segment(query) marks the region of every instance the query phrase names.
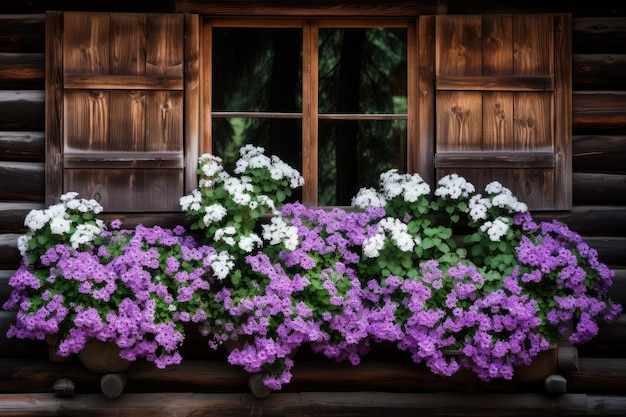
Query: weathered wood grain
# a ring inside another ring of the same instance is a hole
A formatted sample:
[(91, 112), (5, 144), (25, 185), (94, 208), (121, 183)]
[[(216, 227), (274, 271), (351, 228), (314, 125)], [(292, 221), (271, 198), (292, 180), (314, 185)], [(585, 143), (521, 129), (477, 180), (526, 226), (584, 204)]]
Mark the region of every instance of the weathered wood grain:
[(44, 53), (4, 53), (0, 52), (0, 89), (37, 89), (42, 90), (44, 87)]
[[(617, 17), (613, 17), (610, 13), (603, 15), (596, 15), (597, 17), (580, 16), (575, 19), (572, 30), (572, 45), (575, 53), (591, 53), (595, 54), (610, 53), (623, 53), (626, 42), (626, 19), (623, 14)], [(624, 5), (622, 4), (615, 11), (618, 13), (619, 8), (624, 14)]]
[(573, 149), (573, 168), (574, 172), (592, 172), (615, 173), (622, 173), (626, 171), (626, 136), (610, 135), (586, 135), (582, 136), (574, 136), (572, 145)]
[(573, 172), (573, 196), (575, 204), (586, 205), (626, 205), (626, 175), (597, 173), (589, 173)]
[(35, 90), (15, 90), (11, 91), (0, 91), (0, 130), (40, 131), (44, 130), (43, 119), (44, 121), (44, 96), (43, 91)]
[(623, 70), (626, 65), (626, 54), (615, 53), (611, 54), (573, 54), (573, 90), (626, 90), (626, 77), (623, 76)]
[(44, 189), (44, 164), (37, 162), (14, 162), (8, 161), (0, 164), (0, 177), (2, 180), (0, 183), (0, 199), (6, 201), (10, 200), (33, 201), (43, 201)]
[[(0, 52), (7, 53), (44, 53), (44, 23), (45, 19), (43, 14), (0, 14)], [(8, 4), (5, 0), (0, 6), (0, 13), (6, 13)], [(24, 10), (24, 12), (31, 13), (40, 13), (29, 10)]]
[(15, 131), (0, 131), (0, 158), (5, 161), (36, 162), (43, 162), (45, 157), (44, 148), (44, 136), (43, 132)]
[(622, 135), (626, 134), (626, 92), (622, 91), (599, 91), (589, 92), (580, 90), (573, 93), (572, 125), (573, 135)]

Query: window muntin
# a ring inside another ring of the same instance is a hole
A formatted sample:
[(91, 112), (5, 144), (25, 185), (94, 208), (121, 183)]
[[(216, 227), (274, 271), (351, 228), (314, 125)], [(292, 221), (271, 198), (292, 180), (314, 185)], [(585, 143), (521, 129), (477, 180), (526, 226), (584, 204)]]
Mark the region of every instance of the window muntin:
[[(211, 151), (222, 157), (227, 165), (232, 164), (241, 145), (249, 143), (265, 147), (267, 154), (276, 154), (302, 172), (305, 179), (301, 200), (310, 205), (346, 205), (361, 186), (374, 186), (381, 172), (391, 168), (406, 172), (407, 168), (408, 113), (407, 78), (409, 27), (408, 22), (388, 21), (349, 22), (325, 20), (317, 22), (268, 22), (266, 28), (261, 21), (243, 22), (221, 20), (211, 25), (212, 59)], [(236, 57), (237, 49), (249, 51), (249, 57)]]

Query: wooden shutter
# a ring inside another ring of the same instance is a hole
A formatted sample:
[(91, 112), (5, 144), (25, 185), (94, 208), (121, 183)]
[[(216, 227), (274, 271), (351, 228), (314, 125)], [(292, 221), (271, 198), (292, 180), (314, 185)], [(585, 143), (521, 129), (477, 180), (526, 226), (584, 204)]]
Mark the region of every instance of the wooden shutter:
[(77, 191), (83, 197), (97, 199), (108, 212), (150, 212), (179, 211), (179, 198), (195, 186), (195, 163), (198, 153), (198, 91), (199, 21), (197, 16), (178, 14), (148, 14), (49, 12), (47, 16), (47, 78), (46, 82), (47, 114), (47, 201), (52, 204), (62, 192)]
[(572, 204), (571, 167), (571, 19), (568, 15), (528, 15), (458, 16), (435, 16), (434, 80), (435, 88), (434, 116), (435, 120), (435, 166), (437, 178), (455, 172), (471, 181), (480, 189), (493, 180), (497, 180), (514, 191), (517, 197), (535, 210), (570, 209)]

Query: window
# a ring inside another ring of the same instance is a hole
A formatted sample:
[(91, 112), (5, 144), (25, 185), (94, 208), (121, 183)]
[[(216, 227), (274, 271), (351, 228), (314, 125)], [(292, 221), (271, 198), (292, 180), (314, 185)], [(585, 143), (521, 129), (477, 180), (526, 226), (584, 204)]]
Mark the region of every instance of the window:
[(309, 19), (289, 17), (236, 19), (184, 14), (152, 14), (47, 12), (46, 33), (46, 201), (51, 204), (64, 192), (73, 191), (99, 200), (108, 212), (179, 212), (178, 198), (195, 187), (197, 155), (208, 151), (222, 157), (227, 165), (234, 162), (238, 149), (246, 142), (261, 146), (301, 171), (306, 182), (298, 199), (309, 205), (347, 205), (361, 186), (375, 186), (380, 173), (393, 168), (403, 172), (417, 172), (433, 186), (436, 179), (456, 171), (480, 188), (494, 179), (503, 183), (534, 210), (568, 210), (572, 205), (571, 128), (571, 16), (562, 14), (522, 15), (425, 15), (420, 17)]
[(207, 20), (204, 25), (205, 39), (211, 39), (210, 50), (205, 46), (205, 67), (210, 67), (210, 109), (211, 131), (207, 132), (212, 152), (222, 157), (227, 165), (235, 161), (238, 148), (247, 142), (264, 147), (268, 153), (275, 154), (301, 171), (305, 178), (303, 194), (297, 198), (311, 205), (348, 205), (360, 187), (376, 185), (380, 173), (392, 168), (407, 172), (407, 142), (409, 103), (407, 87), (408, 77), (408, 50), (416, 48), (409, 34), (415, 31), (412, 22), (370, 20), (356, 23), (345, 21), (276, 21), (265, 23), (254, 21)]

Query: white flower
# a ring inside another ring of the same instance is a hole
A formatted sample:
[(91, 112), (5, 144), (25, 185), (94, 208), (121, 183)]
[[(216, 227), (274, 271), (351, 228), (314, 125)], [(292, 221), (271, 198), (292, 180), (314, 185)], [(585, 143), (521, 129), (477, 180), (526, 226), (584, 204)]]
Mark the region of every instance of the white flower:
[(221, 280), (225, 279), (228, 276), (235, 265), (234, 261), (234, 257), (226, 251), (223, 251), (210, 256), (211, 263), (211, 267), (216, 277)]
[(18, 237), (17, 242), (17, 247), (22, 257), (24, 257), (26, 253), (28, 250), (28, 244), (32, 237), (31, 235), (26, 235), (26, 234)]
[(59, 217), (56, 217), (50, 220), (50, 229), (52, 234), (61, 235), (65, 234), (70, 232), (71, 226), (71, 220)]
[(50, 219), (49, 215), (47, 210), (31, 210), (25, 217), (24, 225), (29, 228), (32, 232), (37, 231), (43, 228), (47, 224)]
[(353, 207), (357, 207), (363, 209), (370, 207), (384, 207), (387, 202), (384, 197), (380, 194), (373, 188), (361, 188), (358, 192), (356, 196), (352, 198), (351, 204)]
[(499, 217), (492, 222), (490, 221), (484, 223), (480, 228), (481, 231), (486, 232), (489, 236), (490, 240), (495, 242), (500, 241), (501, 237), (505, 235), (509, 228), (509, 222), (508, 218), (503, 217)]
[(481, 194), (476, 194), (470, 198), (468, 205), (470, 219), (476, 222), (487, 219), (487, 215), (488, 209), (492, 207), (491, 202), (488, 198), (484, 198)]
[(290, 250), (294, 250), (297, 248), (299, 241), (297, 228), (288, 223), (280, 216), (271, 217), (270, 223), (262, 225), (263, 238), (272, 245), (276, 245), (282, 243), (284, 244), (286, 249)]
[(219, 222), (227, 215), (227, 211), (225, 207), (218, 203), (216, 203), (205, 207), (205, 216), (203, 217), (203, 221), (205, 225), (209, 225), (214, 222)]
[(377, 258), (380, 254), (380, 250), (382, 250), (384, 246), (385, 241), (385, 237), (384, 232), (380, 231), (380, 232), (374, 235), (363, 242), (363, 254), (368, 258)]
[(236, 228), (232, 226), (228, 226), (223, 228), (218, 229), (214, 234), (214, 241), (222, 241), (231, 246), (235, 246), (236, 243), (233, 237), (236, 233)]
[(439, 187), (435, 190), (434, 195), (444, 198), (448, 198), (456, 200), (462, 197), (467, 198), (475, 191), (475, 187), (464, 178), (455, 173), (444, 176), (438, 183)]
[(222, 160), (220, 157), (210, 154), (202, 154), (198, 160), (199, 164), (202, 175), (208, 178), (212, 178), (223, 171)]
[(95, 238), (101, 234), (102, 229), (95, 225), (91, 224), (78, 224), (75, 231), (70, 238), (71, 247), (75, 249), (84, 244), (92, 242)]
[(193, 210), (194, 211), (199, 211), (202, 203), (202, 194), (197, 190), (193, 190), (191, 193), (180, 198), (179, 202), (182, 210), (185, 211)]
[(384, 231), (391, 234), (391, 239), (395, 242), (395, 246), (403, 252), (408, 252), (412, 250), (416, 242), (412, 236), (408, 232), (408, 228), (407, 224), (396, 218), (389, 217), (379, 221)]
[(263, 246), (263, 243), (260, 237), (256, 234), (253, 233), (246, 236), (241, 237), (239, 243), (239, 248), (245, 252), (251, 253), (255, 248), (259, 248)]
[(64, 203), (65, 203), (75, 199), (79, 194), (78, 192), (68, 192), (62, 195), (61, 194), (60, 201)]
[(419, 197), (430, 193), (430, 186), (424, 182), (420, 175), (416, 173), (412, 174), (399, 174), (397, 169), (392, 169), (385, 172), (380, 175), (380, 187), (382, 195), (388, 200), (401, 195), (406, 202), (415, 202)]

